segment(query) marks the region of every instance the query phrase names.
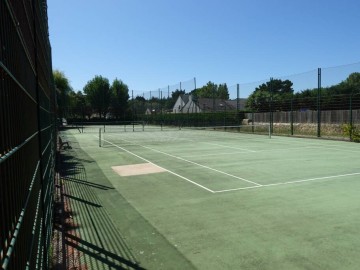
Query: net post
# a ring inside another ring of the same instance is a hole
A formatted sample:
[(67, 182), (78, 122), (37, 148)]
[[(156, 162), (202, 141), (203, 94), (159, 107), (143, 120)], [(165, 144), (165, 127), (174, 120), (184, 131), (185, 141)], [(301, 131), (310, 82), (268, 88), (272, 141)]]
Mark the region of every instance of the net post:
[(101, 128), (99, 128), (99, 147), (101, 147)]

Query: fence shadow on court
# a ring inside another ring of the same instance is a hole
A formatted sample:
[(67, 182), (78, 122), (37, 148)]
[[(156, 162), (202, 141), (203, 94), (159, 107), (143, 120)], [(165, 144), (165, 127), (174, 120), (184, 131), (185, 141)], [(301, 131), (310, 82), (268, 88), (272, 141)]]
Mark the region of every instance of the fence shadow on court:
[(61, 151), (60, 156), (60, 165), (59, 180), (56, 186), (58, 190), (57, 202), (55, 202), (56, 212), (54, 223), (54, 230), (62, 233), (56, 244), (58, 261), (54, 263), (53, 269), (144, 269), (139, 264), (129, 247), (109, 216), (98, 197), (95, 190), (100, 190), (103, 192), (110, 191), (114, 187), (99, 184), (89, 181), (84, 164), (94, 162), (77, 156), (78, 145), (72, 142), (72, 149), (66, 149)]

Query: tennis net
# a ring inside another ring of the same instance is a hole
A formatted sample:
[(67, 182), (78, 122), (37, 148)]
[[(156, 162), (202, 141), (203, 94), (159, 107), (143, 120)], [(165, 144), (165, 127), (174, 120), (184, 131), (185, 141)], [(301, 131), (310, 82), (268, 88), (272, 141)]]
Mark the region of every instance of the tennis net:
[(132, 145), (169, 144), (180, 142), (190, 141), (194, 142), (208, 140), (216, 141), (245, 139), (243, 140), (255, 139), (254, 135), (259, 135), (264, 138), (271, 138), (270, 128), (270, 124), (262, 124), (260, 125), (248, 125), (226, 126), (194, 127), (189, 127), (154, 125), (143, 125), (140, 127), (127, 129), (122, 127), (102, 128), (98, 128), (99, 138), (99, 146), (102, 147), (114, 145)]

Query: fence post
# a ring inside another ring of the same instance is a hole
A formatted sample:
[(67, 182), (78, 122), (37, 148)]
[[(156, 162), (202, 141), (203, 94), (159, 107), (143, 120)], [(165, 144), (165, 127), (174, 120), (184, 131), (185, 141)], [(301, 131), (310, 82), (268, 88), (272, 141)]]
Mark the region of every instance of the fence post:
[(254, 123), (255, 125), (254, 121), (255, 123), (254, 114), (253, 107), (251, 113), (252, 114), (251, 118), (252, 116), (252, 133), (254, 133)]
[(350, 94), (350, 102), (349, 106), (350, 104), (349, 110), (350, 108), (350, 120), (349, 118), (350, 126), (350, 131), (349, 133), (350, 141), (352, 141), (353, 124), (353, 120), (352, 105), (352, 94)]
[(132, 119), (133, 131), (134, 133), (134, 103), (133, 90), (132, 91)]
[(270, 133), (273, 133), (273, 110), (272, 106), (273, 100), (273, 79), (271, 76), (270, 81), (270, 105), (269, 103), (270, 111), (270, 115), (269, 119), (270, 125)]
[(321, 137), (321, 68), (318, 68), (318, 83), (317, 100), (317, 120), (318, 124), (317, 129), (317, 137)]
[(294, 135), (293, 128), (293, 96), (292, 94), (291, 101), (291, 110), (290, 114), (291, 128), (291, 135)]
[(240, 87), (238, 83), (237, 85), (237, 124), (239, 124), (240, 120), (239, 109), (240, 111)]

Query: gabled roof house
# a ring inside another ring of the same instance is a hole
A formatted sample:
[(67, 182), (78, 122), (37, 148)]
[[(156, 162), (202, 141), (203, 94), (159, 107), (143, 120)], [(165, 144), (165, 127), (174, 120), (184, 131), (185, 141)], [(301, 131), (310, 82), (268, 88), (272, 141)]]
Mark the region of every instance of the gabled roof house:
[[(228, 111), (233, 111), (237, 109), (238, 100), (211, 99), (213, 98), (200, 98), (196, 99), (190, 94), (185, 94), (179, 96), (173, 108), (173, 113), (196, 113), (205, 112)], [(239, 99), (239, 109), (245, 109), (246, 99)]]

